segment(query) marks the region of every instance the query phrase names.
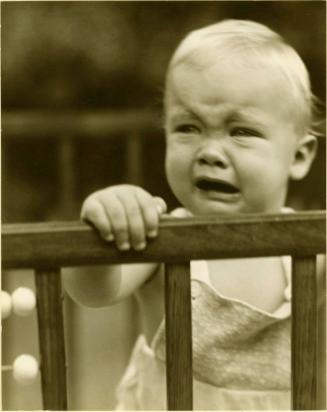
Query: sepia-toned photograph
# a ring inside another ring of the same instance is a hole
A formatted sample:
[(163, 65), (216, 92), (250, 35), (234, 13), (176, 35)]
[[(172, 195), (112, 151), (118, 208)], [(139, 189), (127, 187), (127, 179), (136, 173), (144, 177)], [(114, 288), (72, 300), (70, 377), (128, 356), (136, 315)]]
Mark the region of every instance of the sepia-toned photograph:
[(1, 409), (6, 411), (61, 410), (83, 411), (138, 410), (326, 410), (326, 1), (259, 1), (1, 1), (1, 178), (2, 191), (1, 282)]

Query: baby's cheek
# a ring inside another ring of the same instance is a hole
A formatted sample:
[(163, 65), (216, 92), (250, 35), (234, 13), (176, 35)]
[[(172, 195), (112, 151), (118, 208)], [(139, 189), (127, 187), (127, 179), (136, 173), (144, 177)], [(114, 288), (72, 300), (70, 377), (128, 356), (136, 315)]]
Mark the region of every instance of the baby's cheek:
[(180, 172), (189, 170), (192, 163), (192, 153), (186, 148), (179, 145), (170, 144), (167, 149), (166, 156), (166, 171), (171, 171), (177, 173), (181, 173)]
[(181, 166), (178, 161), (178, 158), (174, 155), (170, 155), (166, 157), (166, 174), (167, 180), (173, 192), (175, 187), (178, 183), (180, 179), (181, 180), (182, 176), (181, 175), (182, 173)]
[(249, 179), (259, 180), (268, 176), (273, 173), (276, 168), (276, 163), (273, 154), (268, 149), (264, 150), (260, 147), (256, 149), (254, 147), (250, 150), (244, 150), (241, 152), (237, 152), (238, 156), (232, 159), (234, 165), (240, 178), (244, 176)]
[(268, 171), (261, 173), (258, 170), (258, 174), (254, 174), (248, 179), (248, 183), (244, 187), (243, 194), (249, 209), (254, 212), (278, 212), (279, 208), (283, 206), (284, 198), (286, 191), (286, 186), (285, 181), (280, 174), (276, 171), (272, 174)]
[(249, 207), (254, 208), (261, 208), (261, 204), (264, 203), (270, 189), (271, 179), (271, 168), (270, 163), (262, 159), (254, 158), (249, 157), (245, 158), (238, 162), (237, 173), (241, 191)]
[(183, 204), (186, 202), (190, 188), (190, 183), (192, 180), (192, 176), (190, 164), (189, 160), (186, 160), (185, 155), (183, 156), (180, 152), (175, 152), (166, 157), (166, 174), (167, 180), (172, 191), (178, 200)]

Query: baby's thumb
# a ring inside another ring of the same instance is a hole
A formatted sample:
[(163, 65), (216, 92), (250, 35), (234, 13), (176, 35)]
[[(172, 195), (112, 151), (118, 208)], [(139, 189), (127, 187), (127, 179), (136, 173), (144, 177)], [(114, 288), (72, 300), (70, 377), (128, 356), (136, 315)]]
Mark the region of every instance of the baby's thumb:
[(154, 202), (155, 200), (156, 205), (159, 215), (160, 215), (166, 212), (167, 210), (167, 206), (165, 201), (160, 197), (154, 197)]

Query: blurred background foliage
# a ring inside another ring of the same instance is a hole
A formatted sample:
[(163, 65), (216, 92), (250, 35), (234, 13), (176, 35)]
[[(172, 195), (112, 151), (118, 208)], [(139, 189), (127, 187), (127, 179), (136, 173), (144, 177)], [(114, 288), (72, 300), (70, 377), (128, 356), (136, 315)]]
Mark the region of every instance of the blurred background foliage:
[(285, 1), (259, 2), (235, 1), (185, 2), (66, 2), (2, 2), (2, 73), (3, 80), (2, 103), (4, 108), (45, 108), (52, 110), (92, 108), (108, 106), (121, 108), (153, 105), (160, 101), (164, 75), (168, 61), (178, 42), (189, 31), (225, 18), (241, 18), (259, 20), (281, 33), (298, 51), (303, 58), (311, 74), (314, 92), (323, 100), (325, 88), (324, 54), (325, 46), (325, 5), (323, 1)]

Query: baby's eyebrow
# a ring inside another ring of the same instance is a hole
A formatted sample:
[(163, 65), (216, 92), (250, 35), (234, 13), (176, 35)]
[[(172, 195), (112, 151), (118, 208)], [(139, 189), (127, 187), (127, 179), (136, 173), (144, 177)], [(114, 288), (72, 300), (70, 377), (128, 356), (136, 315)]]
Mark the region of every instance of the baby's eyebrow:
[(260, 115), (256, 116), (252, 111), (236, 110), (226, 116), (226, 120), (225, 118), (226, 123), (229, 123), (237, 121), (243, 121), (257, 123), (255, 124), (261, 125), (260, 119)]
[(173, 112), (169, 117), (170, 119), (175, 121), (180, 120), (184, 120), (182, 119), (189, 118), (198, 119), (198, 117), (196, 114), (189, 110), (185, 109), (181, 109)]

